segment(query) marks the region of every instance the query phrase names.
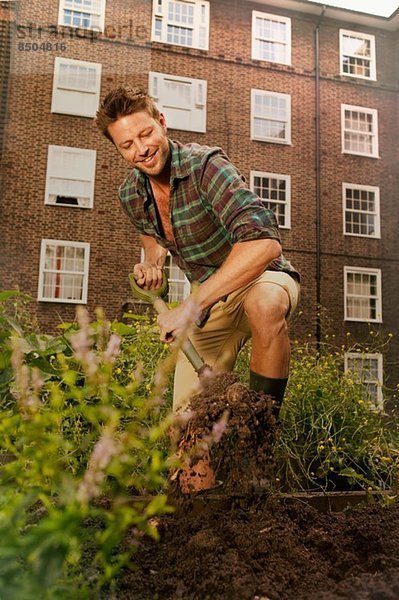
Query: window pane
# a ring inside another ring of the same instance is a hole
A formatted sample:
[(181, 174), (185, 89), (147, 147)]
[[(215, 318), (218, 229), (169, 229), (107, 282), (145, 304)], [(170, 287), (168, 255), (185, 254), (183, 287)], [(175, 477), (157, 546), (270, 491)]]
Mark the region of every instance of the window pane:
[(87, 28), (98, 27), (100, 24), (100, 19), (103, 8), (101, 0), (63, 0), (63, 16), (62, 21), (64, 25)]
[(374, 191), (370, 190), (363, 190), (346, 188), (345, 193), (345, 232), (351, 234), (363, 235), (372, 237), (377, 235), (377, 215), (376, 196)]
[(170, 43), (183, 45), (192, 47), (193, 43), (193, 33), (192, 29), (189, 29), (181, 27), (177, 27), (173, 25), (168, 25), (167, 32), (167, 42)]
[(289, 44), (290, 43), (289, 34), (290, 29), (288, 21), (281, 21), (276, 17), (275, 19), (255, 15), (253, 31), (253, 49), (254, 53), (253, 58), (261, 60), (267, 60), (273, 62), (279, 62), (286, 63), (288, 58)]
[(68, 300), (82, 300), (83, 296), (84, 284), (85, 248), (78, 246), (64, 246), (60, 244), (47, 244), (45, 251), (45, 256), (43, 278), (43, 286), (42, 293), (44, 298)]
[(152, 39), (156, 41), (204, 49), (208, 49), (209, 13), (209, 2), (206, 0), (187, 0), (183, 1), (179, 0), (159, 0), (155, 5), (155, 9), (153, 13), (153, 27)]
[(378, 279), (376, 274), (363, 272), (347, 272), (346, 276), (347, 280), (347, 295), (346, 299), (347, 317), (362, 320), (378, 320), (379, 316), (378, 312), (380, 300), (378, 297)]
[(255, 176), (253, 180), (253, 191), (261, 198), (265, 205), (269, 210), (273, 211), (280, 226), (286, 226), (286, 212), (287, 208), (286, 201), (286, 180), (281, 178), (264, 176), (265, 177)]
[[(367, 115), (360, 113), (350, 113), (349, 111), (345, 111), (345, 121), (344, 144), (345, 150), (366, 154), (373, 154), (373, 128), (372, 115)], [(371, 132), (369, 133), (362, 133), (364, 132)]]
[(288, 136), (287, 132), (288, 108), (288, 99), (284, 96), (257, 93), (254, 95), (253, 116), (253, 131), (256, 137), (265, 139), (286, 140)]
[(166, 258), (164, 269), (166, 274), (168, 278), (169, 285), (168, 298), (168, 302), (182, 301), (185, 297), (186, 287), (186, 280), (185, 276), (183, 272), (175, 263), (169, 254)]
[(370, 58), (371, 54), (371, 44), (369, 39), (362, 39), (361, 37), (357, 37), (346, 35), (344, 37), (344, 42), (343, 46), (345, 54), (353, 55)]
[(188, 109), (190, 109), (192, 104), (192, 85), (189, 83), (173, 80), (165, 79), (165, 87), (167, 91), (167, 104), (176, 107), (182, 107), (182, 105)]
[(364, 356), (361, 355), (357, 356), (349, 356), (347, 359), (347, 369), (351, 371), (357, 375), (362, 383), (364, 391), (364, 398), (376, 404), (378, 404), (381, 391), (381, 386), (382, 374), (379, 373), (379, 361), (377, 356)]
[(168, 19), (176, 23), (180, 23), (186, 25), (193, 25), (194, 21), (194, 5), (192, 4), (183, 3), (174, 1), (170, 1), (168, 8)]

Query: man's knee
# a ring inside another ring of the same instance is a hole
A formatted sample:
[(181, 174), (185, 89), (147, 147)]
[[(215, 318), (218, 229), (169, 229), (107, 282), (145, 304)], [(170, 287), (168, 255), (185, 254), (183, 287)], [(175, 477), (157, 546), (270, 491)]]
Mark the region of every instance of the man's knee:
[(290, 307), (290, 300), (288, 294), (284, 288), (273, 283), (269, 284), (265, 283), (255, 286), (250, 290), (244, 303), (244, 307), (250, 323), (252, 331), (259, 328), (263, 330), (265, 329), (277, 327), (277, 328), (286, 327), (286, 321), (285, 319)]

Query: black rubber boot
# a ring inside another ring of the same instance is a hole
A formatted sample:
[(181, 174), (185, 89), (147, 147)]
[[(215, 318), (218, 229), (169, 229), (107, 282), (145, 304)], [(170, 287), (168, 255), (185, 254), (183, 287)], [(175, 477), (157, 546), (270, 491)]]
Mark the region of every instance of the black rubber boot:
[(289, 378), (271, 378), (260, 375), (250, 370), (250, 381), (249, 385), (250, 389), (259, 392), (263, 392), (271, 396), (274, 401), (273, 413), (276, 418), (278, 418), (286, 387)]

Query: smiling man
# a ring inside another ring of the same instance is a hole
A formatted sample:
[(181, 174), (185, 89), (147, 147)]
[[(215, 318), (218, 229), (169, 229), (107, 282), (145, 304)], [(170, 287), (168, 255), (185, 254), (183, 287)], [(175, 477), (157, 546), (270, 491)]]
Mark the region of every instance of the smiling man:
[[(148, 290), (161, 286), (165, 257), (169, 251), (189, 280), (200, 284), (197, 293), (183, 302), (176, 308), (158, 317), (161, 341), (169, 342), (178, 337), (186, 325), (187, 303), (195, 303), (199, 316), (190, 337), (204, 361), (219, 371), (232, 371), (239, 351), (248, 339), (253, 338), (250, 365), (250, 388), (270, 394), (275, 399), (276, 415), (283, 399), (289, 372), (290, 348), (287, 321), (297, 306), (299, 294), (299, 274), (283, 256), (275, 216), (247, 186), (243, 178), (221, 148), (179, 143), (168, 138), (165, 118), (149, 95), (141, 90), (119, 88), (107, 94), (97, 114), (96, 124), (132, 169), (119, 191), (121, 205), (141, 236), (145, 261), (134, 265), (134, 274), (138, 284)], [(191, 393), (197, 386), (197, 375), (181, 352), (176, 366), (174, 390), (174, 411), (187, 407)]]

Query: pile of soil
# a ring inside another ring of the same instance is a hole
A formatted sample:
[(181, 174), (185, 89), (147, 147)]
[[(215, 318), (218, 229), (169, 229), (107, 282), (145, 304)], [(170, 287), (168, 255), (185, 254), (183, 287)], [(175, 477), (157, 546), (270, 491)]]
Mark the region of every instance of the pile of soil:
[[(264, 480), (273, 476), (273, 461), (270, 448), (277, 430), (271, 399), (250, 391), (228, 375), (215, 379), (191, 404), (196, 413), (182, 433), (184, 444), (187, 448), (207, 439), (227, 409), (230, 417), (220, 442), (210, 446), (211, 458), (219, 476), (223, 475), (224, 486), (217, 492), (187, 496), (172, 495), (171, 500), (176, 506), (176, 513), (160, 518), (158, 524), (160, 542), (141, 537), (132, 566), (122, 571), (116, 596), (120, 600), (315, 600), (349, 599), (397, 600), (399, 595), (399, 503), (386, 508), (376, 505), (339, 513), (322, 513), (300, 501), (277, 499), (268, 493)], [(131, 542), (137, 545), (137, 538), (132, 538)]]
[[(203, 391), (192, 398), (190, 404), (193, 415), (181, 432), (178, 442), (179, 454), (188, 455), (190, 464), (194, 465), (202, 456), (204, 450), (209, 451), (211, 464), (217, 481), (223, 482), (223, 492), (228, 494), (248, 493), (256, 489), (269, 489), (275, 477), (276, 470), (272, 450), (276, 435), (279, 429), (276, 419), (274, 403), (270, 396), (252, 391), (238, 381), (237, 375), (229, 372), (203, 380)], [(176, 482), (178, 489), (178, 478)]]

